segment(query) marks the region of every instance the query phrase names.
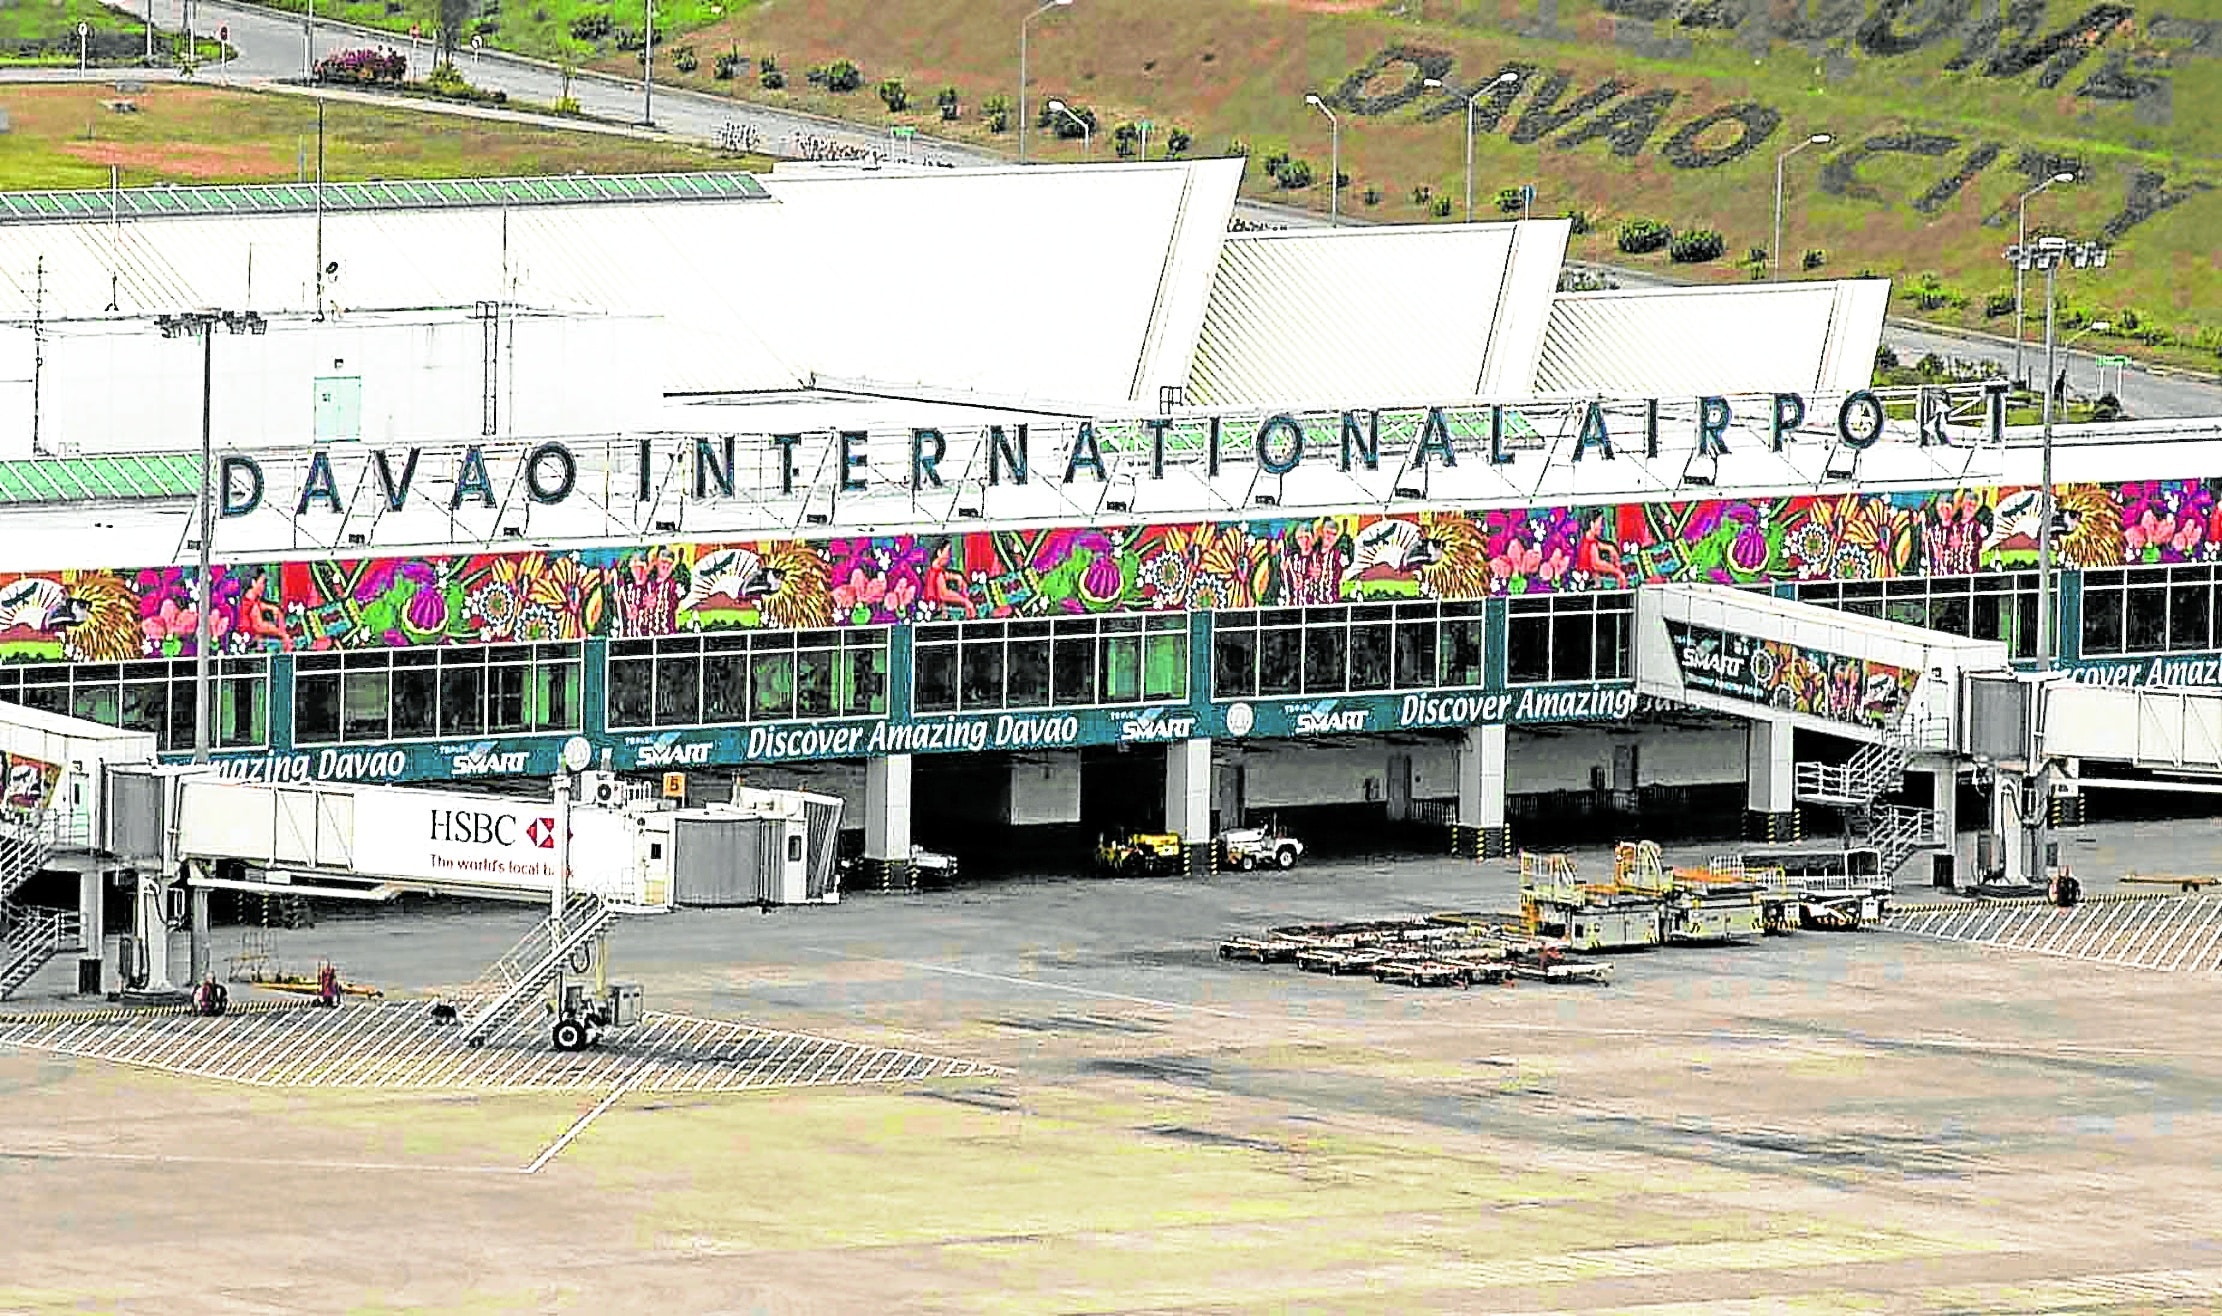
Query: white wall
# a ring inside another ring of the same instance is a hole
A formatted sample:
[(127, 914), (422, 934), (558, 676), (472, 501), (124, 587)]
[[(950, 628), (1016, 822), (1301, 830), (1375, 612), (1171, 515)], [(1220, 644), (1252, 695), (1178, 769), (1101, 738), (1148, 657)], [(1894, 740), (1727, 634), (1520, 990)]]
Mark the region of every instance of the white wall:
[(1014, 757), (1009, 766), (1007, 822), (1012, 825), (1064, 824), (1081, 822), (1082, 760), (1077, 752), (1039, 757)]
[[(313, 437), (313, 381), (321, 375), (359, 376), (362, 380), (361, 440), (391, 446), (474, 438), (481, 433), (484, 335), (481, 323), (442, 312), (407, 322), (385, 317), (273, 323), (264, 336), (219, 334), (215, 342), (213, 429), (219, 448), (306, 444)], [(143, 323), (49, 327), (38, 377), (40, 442), (47, 451), (144, 451), (198, 448), (202, 352), (191, 338), (166, 339)], [(617, 432), (645, 424), (659, 402), (665, 328), (655, 321), (607, 318), (519, 318), (510, 321), (497, 357), (498, 433), (540, 436)], [(28, 327), (0, 328), (0, 459), (31, 455), (33, 343)]]
[(1736, 783), (1744, 781), (1746, 733), (1740, 724), (1690, 729), (1655, 726), (1564, 726), (1546, 732), (1513, 730), (1508, 743), (1507, 791), (1510, 795), (1591, 788), (1593, 768), (1602, 767), (1610, 787), (1615, 745), (1637, 743), (1637, 786)]

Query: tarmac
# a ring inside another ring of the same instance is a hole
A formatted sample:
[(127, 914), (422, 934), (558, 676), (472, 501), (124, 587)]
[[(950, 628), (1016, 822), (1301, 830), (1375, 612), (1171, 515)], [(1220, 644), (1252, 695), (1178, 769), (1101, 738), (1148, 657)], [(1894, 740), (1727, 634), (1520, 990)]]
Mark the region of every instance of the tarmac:
[[(617, 925), (611, 972), (644, 984), (656, 1019), (818, 1041), (817, 1084), (627, 1086), (617, 1047), (670, 1058), (658, 1035), (617, 1036), (576, 1083), (434, 1085), (240, 1082), (247, 1044), (342, 1071), (348, 1030), (413, 1012), (403, 998), (472, 979), (537, 917), (526, 908), (441, 905), (334, 918), (274, 937), (280, 962), (332, 961), (394, 1002), (248, 1016), (238, 1030), (172, 1025), (202, 1060), (162, 1069), (37, 1044), (0, 1047), (0, 1310), (311, 1311), (419, 1306), (443, 1310), (1051, 1312), (1160, 1311), (2211, 1311), (2222, 1302), (2222, 1060), (2211, 1044), (2217, 980), (1870, 929), (1614, 956), (1611, 986), (1418, 990), (1218, 959), (1218, 938), (1290, 922), (1512, 906), (1517, 879), (1509, 864), (1385, 855), (1198, 880), (1017, 880), (806, 909), (684, 912)], [(2068, 835), (2077, 870), (2097, 889), (2108, 870), (2214, 871), (2222, 831), (2179, 822), (2093, 826)], [(218, 930), (217, 961), (238, 950), (237, 930)], [(511, 1074), (543, 1064), (520, 1043)]]

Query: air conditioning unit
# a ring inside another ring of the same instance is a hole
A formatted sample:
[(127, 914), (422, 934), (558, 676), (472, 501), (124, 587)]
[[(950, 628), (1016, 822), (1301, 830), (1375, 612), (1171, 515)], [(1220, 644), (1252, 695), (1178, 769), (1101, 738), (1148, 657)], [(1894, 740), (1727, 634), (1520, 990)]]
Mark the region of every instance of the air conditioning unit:
[(617, 806), (627, 798), (625, 784), (615, 773), (597, 770), (580, 773), (578, 800), (582, 803), (603, 806)]

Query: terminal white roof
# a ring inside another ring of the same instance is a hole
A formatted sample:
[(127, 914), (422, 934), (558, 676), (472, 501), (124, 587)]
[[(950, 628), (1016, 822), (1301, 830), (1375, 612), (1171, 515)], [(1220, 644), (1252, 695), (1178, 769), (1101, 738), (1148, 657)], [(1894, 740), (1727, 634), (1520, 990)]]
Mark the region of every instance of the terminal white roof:
[(1710, 288), (1670, 288), (1559, 295), (1552, 305), (1534, 383), (1538, 394), (1597, 394), (1616, 397), (1656, 397), (1767, 392), (1838, 393), (1867, 386), (1881, 335), (1890, 282), (1870, 279)]
[(1187, 400), (1206, 406), (1284, 406), (1526, 393), (1571, 226), (1564, 219), (1517, 224), (1292, 230), (1231, 236), (1223, 248), (1190, 375)]

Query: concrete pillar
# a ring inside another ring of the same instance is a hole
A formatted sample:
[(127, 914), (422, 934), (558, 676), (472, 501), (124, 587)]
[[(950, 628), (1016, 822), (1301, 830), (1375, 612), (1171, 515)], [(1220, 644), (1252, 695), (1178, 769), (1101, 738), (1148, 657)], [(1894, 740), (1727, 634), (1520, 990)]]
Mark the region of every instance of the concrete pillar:
[(1508, 731), (1501, 723), (1466, 728), (1457, 754), (1457, 818), (1452, 830), (1453, 854), (1479, 859), (1503, 856), (1510, 852), (1509, 830), (1506, 823), (1506, 800)]
[(1245, 825), (1246, 805), (1244, 795), (1246, 769), (1239, 747), (1227, 762), (1215, 762), (1213, 773), (1214, 806), (1214, 830), (1225, 830)]
[(1939, 760), (1932, 766), (1930, 807), (1936, 816), (1936, 833), (1941, 845), (1939, 853), (1950, 860), (1950, 875), (1955, 885), (1963, 873), (1958, 855), (1957, 774), (1955, 765), (1949, 760)]
[(911, 887), (912, 755), (900, 754), (870, 759), (866, 765), (864, 870), (867, 889), (900, 890)]
[(1165, 830), (1179, 835), (1183, 841), (1185, 870), (1190, 876), (1212, 872), (1213, 840), (1210, 817), (1214, 798), (1210, 739), (1198, 738), (1171, 742), (1167, 747), (1165, 790)]
[(103, 956), (104, 938), (103, 907), (105, 881), (103, 873), (97, 869), (80, 874), (79, 910), (81, 934), (77, 991), (81, 994), (100, 994), (103, 989)]
[(139, 939), (147, 967), (146, 990), (160, 992), (175, 989), (170, 977), (170, 932), (165, 917), (166, 888), (159, 873), (143, 871), (138, 876), (134, 902), (134, 935)]
[(190, 967), (189, 984), (196, 986), (209, 976), (212, 956), (212, 930), (210, 924), (210, 899), (207, 887), (194, 886), (191, 890), (191, 917), (189, 963)]
[(1400, 823), (1409, 820), (1411, 813), (1413, 773), (1413, 761), (1410, 753), (1401, 751), (1390, 754), (1387, 761), (1385, 788), (1387, 821)]
[(2031, 880), (2030, 841), (2023, 825), (2019, 806), (2023, 780), (2017, 773), (1999, 772), (1994, 775), (1991, 796), (1988, 843), (1990, 854), (1989, 872), (1982, 874), (1983, 880), (2017, 884)]
[(1755, 719), (1747, 723), (1747, 807), (1744, 832), (1748, 839), (1779, 843), (1801, 839), (1795, 799), (1794, 731), (1787, 720)]

